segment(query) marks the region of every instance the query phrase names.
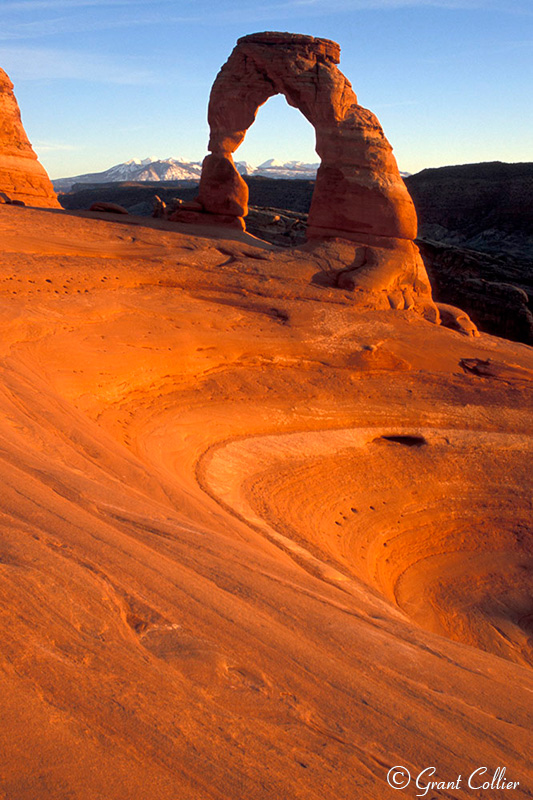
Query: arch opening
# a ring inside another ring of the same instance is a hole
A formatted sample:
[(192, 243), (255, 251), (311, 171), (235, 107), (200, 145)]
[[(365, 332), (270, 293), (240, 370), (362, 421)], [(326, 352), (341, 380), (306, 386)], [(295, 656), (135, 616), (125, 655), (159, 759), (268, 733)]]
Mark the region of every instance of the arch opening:
[[(317, 164), (319, 160), (316, 150), (316, 135), (313, 127), (298, 110), (288, 104), (282, 94), (272, 95), (259, 109), (254, 122), (247, 131), (243, 142), (235, 153), (234, 158), (236, 164), (243, 162), (258, 167), (272, 159), (277, 163), (288, 164), (294, 163)], [(264, 174), (268, 177), (268, 166)]]

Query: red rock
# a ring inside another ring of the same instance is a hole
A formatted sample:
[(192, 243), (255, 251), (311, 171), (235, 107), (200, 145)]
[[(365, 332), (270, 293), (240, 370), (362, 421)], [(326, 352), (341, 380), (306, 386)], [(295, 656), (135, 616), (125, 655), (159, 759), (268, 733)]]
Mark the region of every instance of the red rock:
[(466, 312), (454, 306), (448, 304), (436, 303), (437, 307), (439, 311), (442, 325), (471, 337), (476, 337), (480, 335), (476, 325), (472, 321)]
[[(319, 235), (322, 229), (335, 229), (338, 233), (352, 238), (359, 234), (415, 239), (417, 223), (414, 207), (399, 172), (390, 146), (377, 119), (371, 112), (359, 105), (350, 83), (336, 66), (340, 56), (340, 46), (328, 40), (293, 34), (266, 32), (241, 38), (226, 64), (221, 69), (212, 88), (208, 116), (211, 132), (209, 149), (225, 162), (225, 170), (217, 174), (216, 203), (225, 189), (228, 203), (234, 200), (234, 186), (239, 182), (230, 156), (242, 142), (261, 105), (273, 94), (284, 94), (289, 104), (299, 109), (316, 129), (317, 152), (322, 160), (309, 217), (311, 235)], [(210, 158), (206, 160), (202, 177), (200, 196), (204, 206), (211, 201)]]
[(349, 82), (336, 66), (340, 58), (340, 46), (330, 40), (289, 33), (265, 32), (242, 37), (215, 80), (209, 101), (210, 155), (205, 158), (198, 197), (205, 209), (237, 216), (246, 215), (247, 189), (233, 162), (232, 155), (242, 142), (261, 105), (272, 95), (283, 93), (290, 105), (298, 108), (316, 130), (316, 149), (321, 159), (309, 216), (307, 236), (310, 240), (349, 239), (364, 247), (364, 263), (357, 268), (348, 263), (338, 284), (342, 287), (380, 295), (387, 307), (407, 308), (420, 307), (436, 321), (438, 313), (431, 299), (431, 288), (417, 248), (413, 242), (417, 232), (416, 211), (400, 174), (390, 146), (376, 117), (368, 110), (360, 106)]
[(247, 185), (236, 169), (230, 153), (214, 153), (205, 158), (202, 167), (202, 173), (198, 199), (205, 210), (211, 213), (235, 216), (245, 216), (248, 211), (248, 189)]
[(364, 246), (342, 238), (282, 250), (233, 231), (193, 230), (149, 221), (12, 208), (0, 208), (0, 444), (0, 743), (2, 800), (413, 800), (423, 789), (396, 791), (386, 783), (390, 765), (407, 763), (414, 776), (434, 764), (440, 781), (503, 764), (520, 785), (518, 792), (430, 791), (424, 796), (464, 800), (533, 800), (533, 782), (527, 748), (533, 683), (531, 493), (533, 348), (491, 336), (469, 339), (410, 316), (412, 311), (384, 312), (354, 306), (347, 291), (316, 281), (349, 265), (364, 269)]
[(439, 324), (439, 311), (432, 299), (430, 282), (422, 259), (415, 244), (408, 240), (383, 238), (380, 246), (360, 245), (350, 240), (339, 238), (330, 238), (326, 240), (313, 239), (303, 247), (310, 255), (328, 264), (329, 275), (334, 276), (331, 284), (354, 293), (354, 299), (364, 305), (377, 309), (392, 309), (404, 311), (414, 311), (430, 321)]
[(37, 158), (27, 137), (22, 124), (19, 107), (13, 92), (13, 85), (5, 72), (0, 68), (0, 190), (6, 203), (5, 196), (13, 204), (46, 207), (60, 207), (49, 177)]
[(482, 378), (491, 378), (512, 383), (519, 382), (518, 385), (525, 383), (533, 383), (533, 370), (525, 368), (515, 363), (510, 363), (503, 362), (490, 358), (486, 359), (476, 358), (462, 358), (459, 363), (464, 371)]
[(185, 201), (178, 199), (175, 200), (179, 210), (196, 211), (200, 212), (203, 211), (203, 206), (197, 201)]

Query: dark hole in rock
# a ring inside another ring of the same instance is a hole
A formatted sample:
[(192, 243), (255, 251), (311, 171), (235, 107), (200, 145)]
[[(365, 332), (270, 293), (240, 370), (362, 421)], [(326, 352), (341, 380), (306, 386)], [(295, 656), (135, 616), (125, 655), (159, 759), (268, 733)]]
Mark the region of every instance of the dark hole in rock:
[(381, 437), (381, 439), (388, 441), (398, 443), (410, 447), (419, 447), (428, 443), (425, 438), (421, 436), (413, 435), (390, 435)]

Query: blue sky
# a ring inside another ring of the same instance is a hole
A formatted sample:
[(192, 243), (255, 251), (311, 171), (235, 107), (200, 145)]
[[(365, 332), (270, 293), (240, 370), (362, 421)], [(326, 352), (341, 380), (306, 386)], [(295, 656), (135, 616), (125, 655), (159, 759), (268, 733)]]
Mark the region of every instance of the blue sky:
[[(208, 135), (206, 109), (211, 83), (240, 35), (263, 30), (286, 30), (334, 39), (342, 48), (340, 68), (352, 83), (361, 104), (376, 113), (395, 152), (400, 168), (413, 173), (425, 167), (481, 161), (533, 161), (533, 0), (238, 0), (0, 0), (0, 64), (13, 80), (25, 127), (42, 163), (53, 178), (100, 170), (133, 157), (178, 157), (199, 161), (205, 156)], [(316, 161), (313, 128), (279, 96), (268, 100), (235, 157), (256, 164), (268, 159)]]

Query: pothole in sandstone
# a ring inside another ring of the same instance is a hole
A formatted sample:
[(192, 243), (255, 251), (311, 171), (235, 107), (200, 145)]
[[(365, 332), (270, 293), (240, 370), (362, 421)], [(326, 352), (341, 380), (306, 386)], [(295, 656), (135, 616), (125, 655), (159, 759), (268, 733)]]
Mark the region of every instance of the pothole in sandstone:
[(387, 442), (391, 442), (403, 445), (409, 447), (419, 447), (428, 443), (423, 436), (415, 435), (403, 435), (399, 434), (397, 435), (389, 435), (383, 436), (374, 441), (378, 441), (380, 440)]
[(368, 428), (259, 437), (229, 444), (213, 455), (206, 476), (212, 490), (243, 516), (311, 554), (313, 559), (366, 582), (425, 629), (481, 648), (520, 663), (533, 663), (533, 633), (530, 625), (533, 612), (533, 539), (531, 525), (531, 438), (512, 434), (438, 429), (408, 429), (380, 430)]

